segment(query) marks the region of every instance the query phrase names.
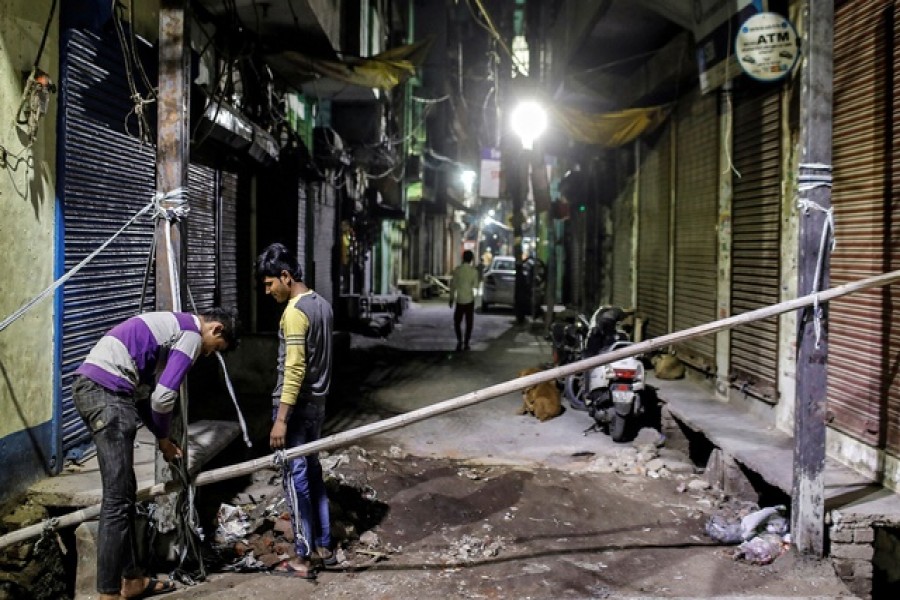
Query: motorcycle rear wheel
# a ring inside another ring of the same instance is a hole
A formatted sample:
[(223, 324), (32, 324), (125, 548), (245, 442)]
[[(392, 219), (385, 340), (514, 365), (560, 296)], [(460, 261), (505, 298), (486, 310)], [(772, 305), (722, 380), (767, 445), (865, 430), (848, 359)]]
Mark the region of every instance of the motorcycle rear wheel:
[(566, 377), (564, 389), (564, 395), (569, 404), (572, 409), (580, 411), (586, 411), (587, 407), (585, 403), (584, 378), (583, 374), (573, 374)]
[(625, 441), (627, 431), (628, 419), (625, 417), (616, 413), (612, 415), (612, 419), (609, 425), (609, 432), (613, 441), (617, 442), (621, 442)]

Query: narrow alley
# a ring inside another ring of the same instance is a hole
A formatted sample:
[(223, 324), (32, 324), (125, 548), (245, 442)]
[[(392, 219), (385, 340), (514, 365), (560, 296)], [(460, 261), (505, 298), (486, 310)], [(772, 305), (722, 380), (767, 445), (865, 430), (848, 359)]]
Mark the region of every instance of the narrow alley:
[[(634, 444), (615, 444), (603, 433), (582, 434), (592, 423), (587, 413), (569, 409), (545, 423), (516, 413), (522, 398), (517, 392), (364, 440), (358, 446), (337, 450), (326, 458), (340, 564), (321, 570), (315, 583), (264, 572), (227, 572), (221, 563), (199, 585), (183, 587), (167, 597), (200, 599), (363, 598), (413, 598), (822, 597), (852, 597), (828, 561), (808, 564), (789, 552), (766, 566), (733, 559), (735, 547), (720, 545), (704, 533), (705, 522), (722, 504), (724, 493), (708, 487), (690, 462), (687, 442), (670, 420), (663, 424), (664, 438), (643, 430), (636, 443), (660, 444), (659, 456), (673, 468), (649, 474)], [(522, 368), (547, 362), (550, 350), (538, 324), (517, 325), (512, 313), (478, 314), (471, 352), (455, 353), (450, 311), (443, 300), (414, 304), (388, 338), (376, 339), (354, 335), (347, 355), (341, 358), (330, 403), (326, 434), (364, 425), (514, 377)], [(274, 504), (283, 496), (275, 470), (200, 489), (198, 500), (209, 514), (217, 505)]]

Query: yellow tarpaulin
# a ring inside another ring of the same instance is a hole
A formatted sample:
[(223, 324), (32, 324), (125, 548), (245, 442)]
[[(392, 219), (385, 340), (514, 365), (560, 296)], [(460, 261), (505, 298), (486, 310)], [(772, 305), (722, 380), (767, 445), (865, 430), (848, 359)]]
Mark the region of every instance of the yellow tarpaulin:
[(591, 114), (572, 108), (551, 105), (550, 110), (553, 120), (574, 140), (585, 143), (614, 147), (630, 142), (642, 134), (651, 132), (667, 118), (671, 110), (670, 106), (662, 106), (628, 109), (616, 112)]
[(429, 37), (414, 44), (393, 48), (370, 58), (350, 58), (342, 62), (314, 59), (295, 52), (286, 52), (284, 56), (294, 64), (313, 73), (353, 85), (370, 88), (379, 88), (386, 91), (396, 86), (415, 74), (416, 67), (421, 65), (431, 45), (433, 38)]

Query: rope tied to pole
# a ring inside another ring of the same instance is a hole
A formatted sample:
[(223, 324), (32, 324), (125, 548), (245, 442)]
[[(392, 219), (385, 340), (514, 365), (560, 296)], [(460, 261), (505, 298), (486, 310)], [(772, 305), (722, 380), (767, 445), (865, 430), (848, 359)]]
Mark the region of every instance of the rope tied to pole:
[[(819, 246), (817, 263), (811, 292), (814, 296), (813, 309), (816, 348), (820, 348), (821, 334), (821, 321), (823, 312), (819, 304), (820, 283), (825, 269), (826, 245), (830, 236), (831, 243), (828, 252), (832, 253), (836, 246), (835, 224), (833, 207), (826, 208), (811, 199), (801, 196), (798, 200), (798, 208), (805, 216), (809, 216), (814, 210), (825, 215)], [(801, 163), (798, 181), (798, 191), (803, 194), (820, 187), (832, 188), (832, 165), (817, 163)]]

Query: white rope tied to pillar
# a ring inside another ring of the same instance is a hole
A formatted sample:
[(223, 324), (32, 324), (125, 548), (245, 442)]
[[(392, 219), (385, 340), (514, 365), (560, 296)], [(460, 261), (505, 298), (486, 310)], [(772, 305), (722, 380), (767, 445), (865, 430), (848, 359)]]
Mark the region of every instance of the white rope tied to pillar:
[[(173, 310), (181, 311), (181, 298), (180, 283), (177, 276), (177, 266), (174, 261), (174, 250), (171, 237), (171, 230), (172, 224), (186, 217), (189, 213), (188, 201), (183, 186), (164, 193), (158, 193), (154, 196), (157, 218), (167, 220), (164, 228), (168, 257), (167, 264)], [(164, 207), (163, 203), (169, 204)]]
[[(800, 197), (798, 201), (798, 207), (806, 217), (813, 211), (824, 213), (825, 217), (819, 244), (818, 257), (811, 293), (815, 294), (813, 308), (816, 348), (820, 347), (821, 333), (821, 319), (822, 313), (819, 303), (818, 295), (820, 282), (825, 268), (825, 254), (826, 244), (830, 235), (831, 241), (829, 253), (833, 252), (836, 246), (834, 214), (833, 207), (826, 208), (807, 198)], [(831, 165), (816, 163), (801, 163), (798, 181), (798, 189), (801, 194), (820, 187), (832, 187)]]

